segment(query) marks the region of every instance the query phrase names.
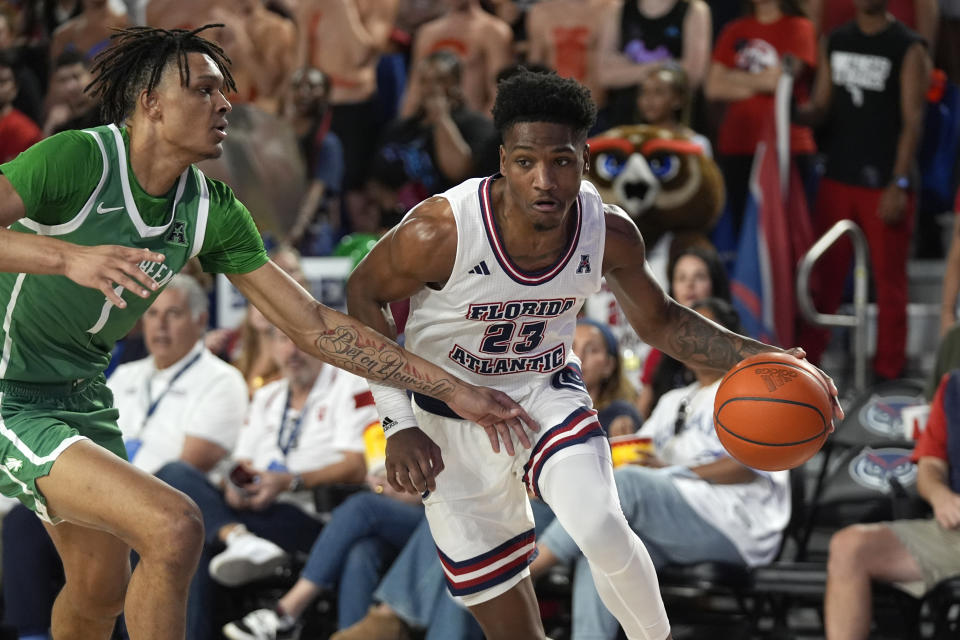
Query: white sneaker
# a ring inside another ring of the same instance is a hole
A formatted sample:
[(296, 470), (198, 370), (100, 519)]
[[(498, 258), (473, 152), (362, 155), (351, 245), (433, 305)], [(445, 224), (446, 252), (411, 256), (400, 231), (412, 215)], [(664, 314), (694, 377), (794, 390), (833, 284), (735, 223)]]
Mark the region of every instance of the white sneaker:
[(240, 620), (228, 623), (222, 629), (223, 635), (231, 640), (294, 640), (299, 636), (298, 627), (292, 620), (280, 618), (273, 609), (260, 609), (249, 613)]
[(243, 585), (274, 574), (285, 562), (287, 555), (284, 550), (272, 542), (246, 531), (228, 536), (227, 549), (210, 559), (209, 572), (212, 578), (224, 586), (233, 587)]

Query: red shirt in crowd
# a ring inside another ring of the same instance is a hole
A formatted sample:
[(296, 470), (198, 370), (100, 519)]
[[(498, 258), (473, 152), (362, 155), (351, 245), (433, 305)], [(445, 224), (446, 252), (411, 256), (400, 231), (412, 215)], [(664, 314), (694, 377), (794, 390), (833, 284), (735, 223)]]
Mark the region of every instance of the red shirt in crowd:
[[(816, 64), (816, 41), (813, 24), (809, 19), (795, 16), (785, 16), (773, 23), (763, 24), (751, 16), (733, 21), (726, 26), (719, 36), (713, 52), (713, 61), (731, 69), (756, 73), (778, 64), (784, 54), (791, 53), (812, 69)], [(758, 94), (746, 99), (730, 103), (718, 132), (718, 153), (726, 155), (753, 155), (762, 129), (756, 124), (771, 113), (774, 99), (773, 94)], [(791, 125), (790, 145), (792, 154), (809, 154), (817, 150), (810, 128)]]
[(663, 358), (663, 354), (660, 350), (653, 348), (650, 351), (646, 359), (645, 359), (640, 380), (642, 384), (652, 386), (657, 367)]
[(10, 110), (6, 116), (0, 117), (0, 164), (9, 161), (41, 139), (41, 131), (33, 121), (15, 108)]
[(947, 439), (947, 418), (945, 413), (943, 399), (945, 386), (944, 382), (949, 378), (950, 372), (943, 376), (931, 403), (931, 408), (926, 427), (919, 437), (910, 459), (916, 462), (922, 457), (934, 457), (949, 462)]

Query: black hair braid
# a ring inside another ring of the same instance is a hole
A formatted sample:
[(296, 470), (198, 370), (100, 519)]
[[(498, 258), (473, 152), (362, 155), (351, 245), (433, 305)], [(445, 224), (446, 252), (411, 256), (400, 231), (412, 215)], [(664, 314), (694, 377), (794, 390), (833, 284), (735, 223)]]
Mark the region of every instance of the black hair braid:
[(236, 92), (236, 86), (229, 68), (231, 61), (219, 45), (198, 35), (207, 29), (223, 27), (223, 24), (208, 24), (193, 30), (177, 29), (168, 30), (143, 26), (137, 26), (119, 30), (111, 36), (112, 44), (95, 58), (91, 71), (95, 79), (84, 89), (100, 99), (102, 115), (109, 122), (120, 124), (133, 112), (140, 91), (152, 91), (160, 82), (163, 72), (171, 57), (175, 57), (182, 85), (187, 86), (190, 80), (187, 54), (195, 52), (208, 55), (214, 62), (224, 77), (225, 89)]

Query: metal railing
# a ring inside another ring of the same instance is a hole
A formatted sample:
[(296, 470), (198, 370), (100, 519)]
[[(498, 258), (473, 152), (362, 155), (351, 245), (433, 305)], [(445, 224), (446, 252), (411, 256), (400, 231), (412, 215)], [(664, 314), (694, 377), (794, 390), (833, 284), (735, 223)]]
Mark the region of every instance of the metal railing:
[[(853, 335), (854, 367), (854, 393), (859, 393), (866, 389), (867, 353), (867, 315), (869, 248), (864, 234), (857, 224), (849, 220), (841, 220), (820, 237), (799, 261), (796, 278), (797, 301), (800, 310), (806, 320), (820, 326), (837, 326), (850, 327)], [(854, 315), (834, 314), (825, 314), (817, 311), (809, 292), (809, 283), (812, 270), (815, 264), (830, 247), (844, 235), (849, 235), (854, 248), (854, 292), (853, 299)]]

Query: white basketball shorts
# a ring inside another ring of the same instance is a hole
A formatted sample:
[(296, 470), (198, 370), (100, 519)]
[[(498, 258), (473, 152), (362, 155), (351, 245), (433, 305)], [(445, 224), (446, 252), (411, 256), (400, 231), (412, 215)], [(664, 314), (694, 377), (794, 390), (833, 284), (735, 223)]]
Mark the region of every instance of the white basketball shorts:
[(469, 606), (482, 603), (507, 591), (529, 574), (527, 567), (535, 556), (534, 522), (526, 491), (540, 497), (539, 480), (544, 469), (568, 456), (596, 449), (584, 443), (593, 438), (605, 436), (579, 374), (579, 368), (571, 364), (534, 388), (513, 396), (540, 425), (540, 431), (532, 435), (536, 444), (528, 451), (515, 442), (516, 456), (509, 456), (501, 445), (501, 453), (493, 453), (486, 431), (474, 423), (447, 416), (454, 415), (443, 403), (419, 395), (415, 397), (414, 412), (421, 428), (440, 447), (445, 468), (437, 478), (437, 490), (424, 498), (426, 513), (451, 593)]

